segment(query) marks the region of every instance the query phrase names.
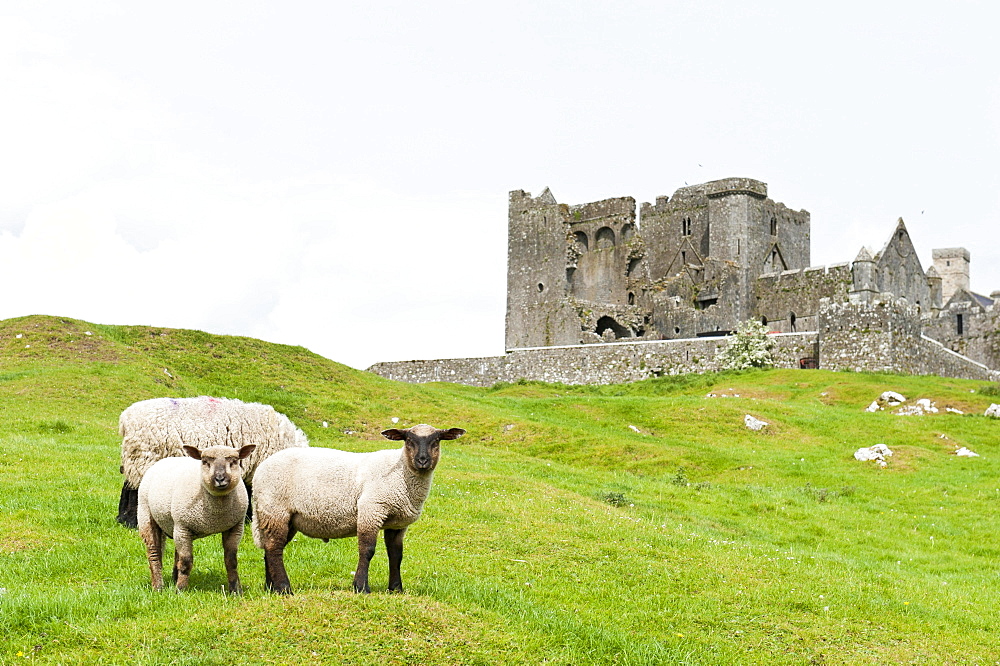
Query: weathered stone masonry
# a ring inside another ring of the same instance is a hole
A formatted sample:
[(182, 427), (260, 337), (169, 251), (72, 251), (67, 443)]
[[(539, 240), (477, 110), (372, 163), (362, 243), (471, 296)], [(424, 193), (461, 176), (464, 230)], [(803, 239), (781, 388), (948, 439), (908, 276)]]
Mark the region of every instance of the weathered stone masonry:
[(924, 271), (901, 218), (880, 252), (862, 248), (853, 262), (810, 268), (810, 214), (768, 199), (766, 183), (746, 178), (731, 178), (683, 188), (641, 206), (638, 220), (634, 198), (624, 197), (577, 205), (560, 204), (547, 188), (537, 199), (522, 190), (510, 192), (508, 223), (508, 292), (505, 357), (376, 364), (371, 371), (403, 381), (451, 381), (481, 385), (524, 378), (571, 383), (598, 383), (630, 381), (656, 375), (715, 370), (715, 352), (726, 343), (724, 336), (747, 318), (761, 321), (773, 332), (778, 366), (886, 371), (989, 379), (1000, 365), (1000, 291), (984, 297), (969, 290), (969, 252), (963, 248), (934, 249), (934, 264)]
[[(368, 370), (394, 380), (415, 383), (442, 381), (478, 386), (491, 386), (498, 382), (514, 382), (521, 379), (570, 384), (605, 384), (635, 381), (658, 376), (720, 370), (716, 357), (718, 350), (729, 343), (725, 337), (706, 337), (678, 340), (625, 342), (570, 346), (517, 349), (497, 357), (378, 363)], [(862, 303), (822, 303), (818, 317), (821, 330), (798, 333), (777, 333), (770, 336), (775, 366), (786, 368), (801, 368), (814, 360), (821, 367), (836, 370), (929, 374), (983, 380), (1000, 380), (1000, 373), (947, 349), (937, 342), (920, 335), (912, 324), (916, 308), (902, 301), (891, 300)]]

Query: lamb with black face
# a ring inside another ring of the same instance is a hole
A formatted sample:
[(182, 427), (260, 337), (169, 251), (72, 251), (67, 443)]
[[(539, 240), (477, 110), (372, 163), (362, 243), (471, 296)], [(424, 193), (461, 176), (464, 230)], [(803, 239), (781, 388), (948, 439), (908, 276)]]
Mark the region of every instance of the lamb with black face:
[(368, 576), (369, 564), (375, 552), (379, 532), (383, 531), (389, 562), (388, 591), (403, 592), (400, 570), (405, 532), (419, 517), (430, 490), (434, 470), (439, 461), (441, 440), (455, 440), (466, 433), (461, 427), (443, 430), (423, 424), (406, 429), (391, 428), (381, 432), (387, 439), (404, 442), (402, 448), (364, 453), (347, 452), (324, 448), (285, 449), (262, 462), (254, 478), (255, 497), (253, 526), (255, 543), (265, 552), (266, 589), (290, 595), (291, 589), (283, 558), (284, 549), (297, 532), (323, 540), (357, 536), (359, 557), (353, 583), (356, 592), (370, 592)]

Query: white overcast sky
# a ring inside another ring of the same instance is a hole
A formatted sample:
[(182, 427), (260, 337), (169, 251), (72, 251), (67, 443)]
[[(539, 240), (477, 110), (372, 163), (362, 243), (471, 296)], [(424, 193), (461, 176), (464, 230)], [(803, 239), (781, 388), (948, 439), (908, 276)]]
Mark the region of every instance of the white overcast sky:
[(879, 250), (903, 216), (925, 268), (935, 247), (965, 246), (972, 253), (972, 289), (988, 294), (1000, 285), (1000, 21), (992, 2), (630, 2), (252, 2), (6, 2), (0, 12), (0, 319), (40, 313), (98, 322), (191, 328), (299, 345), (359, 369), (381, 360), (496, 355), (504, 350), (507, 191), (551, 189), (560, 202), (575, 204), (622, 195), (649, 202), (686, 184), (739, 175), (768, 182), (771, 198), (812, 213), (813, 265), (851, 261), (863, 245)]

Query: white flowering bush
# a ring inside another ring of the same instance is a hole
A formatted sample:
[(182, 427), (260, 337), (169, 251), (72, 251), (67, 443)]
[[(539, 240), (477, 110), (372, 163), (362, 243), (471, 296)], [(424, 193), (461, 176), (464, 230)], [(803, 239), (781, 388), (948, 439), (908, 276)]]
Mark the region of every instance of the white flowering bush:
[(771, 353), (772, 343), (767, 335), (768, 329), (757, 320), (749, 320), (740, 324), (734, 334), (730, 336), (730, 343), (717, 354), (722, 369), (729, 370), (740, 370), (753, 367), (764, 368), (773, 366), (773, 359)]

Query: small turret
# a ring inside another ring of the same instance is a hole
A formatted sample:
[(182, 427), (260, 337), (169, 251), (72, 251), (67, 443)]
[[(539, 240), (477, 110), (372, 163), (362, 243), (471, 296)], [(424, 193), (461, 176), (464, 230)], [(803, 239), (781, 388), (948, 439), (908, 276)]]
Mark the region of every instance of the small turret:
[(875, 262), (867, 248), (862, 247), (851, 268), (853, 283), (849, 293), (849, 298), (856, 302), (868, 302), (874, 299), (878, 294), (875, 278)]
[(932, 265), (926, 270), (926, 278), (931, 297), (930, 307), (934, 310), (939, 310), (943, 307), (942, 292), (942, 285), (943, 281), (936, 268)]

